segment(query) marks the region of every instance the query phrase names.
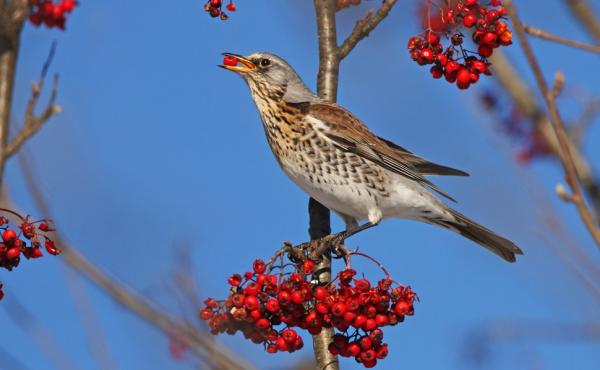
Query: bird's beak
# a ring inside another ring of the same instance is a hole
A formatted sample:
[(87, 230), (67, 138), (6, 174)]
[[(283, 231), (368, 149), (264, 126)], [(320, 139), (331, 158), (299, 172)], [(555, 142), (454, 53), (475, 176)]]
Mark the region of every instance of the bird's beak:
[(222, 53), (225, 59), (223, 65), (219, 65), (219, 67), (238, 73), (247, 73), (251, 71), (256, 69), (256, 65), (252, 62), (243, 56), (231, 53)]

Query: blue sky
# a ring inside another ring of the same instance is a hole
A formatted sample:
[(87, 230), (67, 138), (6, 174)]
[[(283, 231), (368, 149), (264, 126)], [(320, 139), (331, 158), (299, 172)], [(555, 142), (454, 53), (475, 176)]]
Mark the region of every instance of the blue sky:
[[(302, 243), (307, 237), (306, 196), (281, 173), (268, 148), (256, 111), (243, 80), (216, 67), (223, 51), (245, 53), (267, 49), (287, 59), (310, 86), (314, 88), (318, 58), (312, 1), (237, 1), (238, 10), (227, 23), (209, 19), (202, 10), (203, 1), (162, 2), (152, 1), (84, 1), (67, 22), (67, 32), (25, 28), (17, 78), (14, 119), (20, 121), (31, 83), (38, 75), (52, 40), (58, 40), (59, 48), (51, 70), (61, 74), (59, 101), (64, 111), (27, 144), (26, 152), (55, 213), (56, 223), (80, 251), (115, 278), (178, 314), (171, 274), (179, 265), (174, 244), (188, 244), (192, 254), (190, 259), (202, 296), (224, 296), (228, 274), (245, 271), (256, 257), (268, 258), (284, 239)], [(434, 179), (460, 202), (456, 208), (518, 243), (526, 253), (516, 264), (508, 264), (459, 236), (431, 226), (404, 221), (388, 221), (348, 242), (384, 262), (397, 281), (411, 285), (421, 298), (415, 316), (385, 332), (391, 351), (379, 369), (463, 369), (473, 365), (464, 354), (488, 348), (484, 369), (596, 369), (600, 363), (599, 344), (585, 340), (536, 335), (530, 324), (564, 328), (560, 334), (598, 321), (598, 299), (578, 279), (560, 255), (570, 253), (555, 231), (539, 225), (540, 214), (556, 213), (569, 238), (580, 245), (591, 263), (598, 266), (600, 257), (572, 207), (561, 203), (551, 192), (563, 174), (555, 163), (542, 161), (523, 168), (514, 163), (514, 149), (477, 102), (478, 93), (495, 86), (490, 78), (465, 92), (430, 78), (428, 71), (410, 60), (404, 44), (418, 30), (412, 1), (398, 4), (388, 19), (341, 64), (339, 100), (378, 133), (434, 161), (466, 170), (472, 177)], [(166, 337), (117, 305), (94, 286), (75, 277), (57, 257), (23, 263), (14, 273), (0, 272), (7, 296), (0, 305), (14, 307), (17, 298), (34, 316), (79, 369), (99, 369), (88, 347), (74, 292), (83, 285), (117, 369), (181, 369), (190, 367), (169, 357)], [(548, 77), (559, 67), (574, 87), (598, 97), (597, 56), (540, 41), (533, 42)], [(0, 346), (28, 369), (60, 369), (7, 314), (0, 314)], [(518, 1), (524, 21), (564, 36), (586, 40), (560, 1)], [(279, 369), (312, 356), (308, 348), (292, 355), (270, 355), (238, 336), (217, 338), (261, 369)], [(20, 207), (36, 214), (15, 160), (8, 163), (8, 190)], [(338, 15), (339, 35), (343, 37), (374, 1)], [(592, 163), (599, 163), (598, 130), (592, 127), (583, 147)], [(571, 100), (563, 100), (565, 117), (576, 118), (581, 108)], [(368, 278), (378, 279), (381, 273), (372, 264), (356, 262)], [(519, 48), (507, 50), (518, 67), (525, 67)], [(351, 360), (341, 361), (344, 369), (360, 368)], [(550, 208), (541, 208), (538, 198), (546, 200)], [(334, 219), (335, 230), (343, 228), (338, 219)], [(532, 334), (519, 339), (510, 333)]]

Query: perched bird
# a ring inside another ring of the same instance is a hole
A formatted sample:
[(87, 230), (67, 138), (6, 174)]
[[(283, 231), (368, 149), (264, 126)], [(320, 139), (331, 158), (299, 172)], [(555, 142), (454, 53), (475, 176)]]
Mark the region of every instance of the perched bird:
[(356, 220), (369, 220), (360, 228), (371, 227), (386, 218), (410, 219), (440, 226), (452, 230), (481, 245), (509, 262), (515, 262), (515, 254), (522, 254), (522, 250), (509, 240), (498, 235), (442, 203), (431, 191), (450, 200), (454, 200), (427, 179), (426, 175), (444, 175), (469, 176), (465, 172), (430, 162), (402, 147), (372, 133), (367, 126), (350, 112), (337, 104), (325, 101), (312, 92), (288, 63), (278, 56), (265, 52), (257, 52), (247, 56), (225, 53), (224, 65), (220, 66), (241, 76), (247, 83), (262, 120), (267, 139), (276, 159), (287, 176), (312, 197), (341, 216), (349, 229), (359, 227)]

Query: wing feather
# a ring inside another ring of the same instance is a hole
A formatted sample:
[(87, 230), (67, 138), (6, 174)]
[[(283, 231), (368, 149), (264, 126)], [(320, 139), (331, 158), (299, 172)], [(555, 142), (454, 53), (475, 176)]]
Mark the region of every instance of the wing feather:
[(407, 151), (400, 147), (394, 150), (389, 144), (373, 134), (364, 124), (348, 111), (334, 103), (319, 103), (311, 105), (308, 113), (320, 121), (330, 129), (322, 133), (343, 151), (351, 152), (402, 176), (427, 186), (441, 195), (455, 202), (455, 200), (423, 176), (419, 170), (401, 151)]

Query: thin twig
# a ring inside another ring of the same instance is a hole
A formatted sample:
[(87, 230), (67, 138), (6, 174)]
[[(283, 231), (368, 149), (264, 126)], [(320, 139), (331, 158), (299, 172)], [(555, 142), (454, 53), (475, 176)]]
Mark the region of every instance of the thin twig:
[(556, 75), (554, 87), (550, 90), (544, 78), (539, 64), (528, 41), (523, 25), (519, 18), (515, 8), (511, 0), (506, 0), (506, 6), (510, 14), (521, 46), (525, 54), (527, 60), (534, 74), (538, 86), (543, 96), (550, 114), (552, 124), (561, 149), (560, 159), (564, 168), (566, 180), (572, 192), (572, 201), (576, 206), (581, 218), (589, 232), (600, 249), (600, 232), (592, 215), (586, 204), (581, 188), (578, 177), (565, 128), (556, 104), (555, 98), (560, 92), (564, 83), (564, 77), (560, 72)]
[[(559, 158), (561, 154), (561, 149), (557, 138), (551, 123), (544, 110), (538, 103), (535, 95), (532, 90), (524, 81), (526, 80), (512, 64), (501, 50), (496, 50), (491, 59), (494, 71), (494, 75), (497, 80), (513, 100), (518, 108), (532, 121), (537, 131), (543, 138), (556, 158)], [(600, 185), (595, 174), (587, 160), (576, 144), (570, 143), (571, 153), (574, 158), (577, 172), (581, 180), (587, 196), (593, 205), (596, 215), (600, 215)]]
[(59, 113), (61, 110), (59, 106), (55, 104), (58, 92), (58, 75), (54, 75), (51, 93), (46, 106), (38, 117), (35, 112), (41, 92), (44, 86), (46, 76), (55, 54), (56, 48), (56, 42), (54, 42), (51, 47), (50, 51), (42, 69), (39, 81), (32, 85), (30, 98), (27, 104), (24, 121), (20, 131), (5, 147), (3, 156), (5, 160), (15, 154), (28, 139), (38, 132), (41, 127), (53, 116)]
[(525, 32), (532, 36), (540, 38), (546, 40), (551, 41), (572, 47), (580, 49), (597, 53), (600, 53), (600, 46), (592, 45), (585, 43), (566, 38), (552, 34), (538, 28), (533, 27), (528, 25), (523, 25)]
[(396, 4), (397, 0), (384, 0), (378, 10), (373, 15), (373, 9), (369, 10), (364, 18), (358, 21), (350, 34), (339, 48), (338, 56), (340, 60), (345, 58), (356, 46), (361, 40), (368, 36), (371, 31), (376, 28), (383, 19), (387, 17), (392, 8)]

